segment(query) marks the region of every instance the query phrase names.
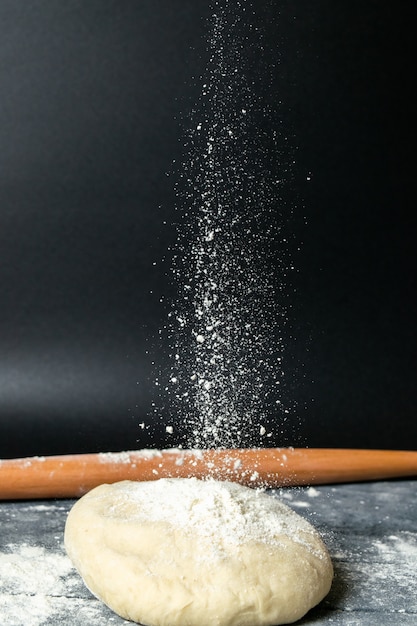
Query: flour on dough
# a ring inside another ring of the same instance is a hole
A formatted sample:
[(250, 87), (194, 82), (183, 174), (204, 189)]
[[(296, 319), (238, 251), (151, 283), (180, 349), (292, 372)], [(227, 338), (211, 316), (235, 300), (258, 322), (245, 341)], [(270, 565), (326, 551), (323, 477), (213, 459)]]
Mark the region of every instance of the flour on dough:
[(122, 617), (149, 626), (272, 626), (294, 622), (324, 598), (331, 586), (333, 570), (327, 550), (316, 530), (305, 520), (272, 495), (233, 483), (191, 478), (178, 478), (144, 482), (125, 481), (95, 488), (78, 501), (70, 511), (65, 530), (65, 543), (68, 554), (91, 592)]

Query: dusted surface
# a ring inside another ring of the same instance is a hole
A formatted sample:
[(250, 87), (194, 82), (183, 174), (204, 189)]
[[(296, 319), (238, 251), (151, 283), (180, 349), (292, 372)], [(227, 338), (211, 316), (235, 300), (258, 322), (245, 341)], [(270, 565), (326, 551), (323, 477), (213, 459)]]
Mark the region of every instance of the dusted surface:
[[(309, 613), (299, 624), (333, 624), (347, 626), (412, 626), (417, 621), (417, 505), (415, 481), (394, 481), (283, 490), (279, 492), (284, 501), (314, 524), (321, 532), (330, 550), (335, 569), (335, 578), (331, 592), (321, 605)], [(0, 507), (0, 606), (3, 626), (55, 626), (74, 626), (114, 624), (128, 624), (91, 596), (70, 564), (63, 550), (63, 532), (67, 513), (74, 502), (69, 500), (55, 501), (1, 502)]]

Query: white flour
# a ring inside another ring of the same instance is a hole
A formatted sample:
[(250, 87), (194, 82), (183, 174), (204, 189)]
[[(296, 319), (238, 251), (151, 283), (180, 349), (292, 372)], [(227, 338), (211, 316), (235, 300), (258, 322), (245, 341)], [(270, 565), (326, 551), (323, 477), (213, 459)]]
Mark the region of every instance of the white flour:
[(27, 623), (33, 626), (40, 626), (55, 612), (52, 600), (52, 596), (64, 596), (68, 591), (68, 585), (64, 580), (73, 568), (68, 558), (63, 554), (49, 553), (44, 548), (26, 545), (17, 546), (10, 543), (6, 551), (0, 553), (0, 613), (2, 617), (2, 626), (21, 626)]
[(103, 623), (110, 624), (116, 619), (119, 624), (129, 623), (117, 618), (103, 616), (103, 605), (89, 595), (61, 545), (60, 552), (53, 552), (37, 546), (8, 544), (0, 554), (0, 626), (39, 626), (64, 623), (69, 624), (70, 616), (76, 613), (79, 624), (94, 624)]
[[(370, 611), (391, 610), (392, 612), (417, 614), (417, 599), (416, 595), (417, 587), (416, 577), (417, 565), (417, 536), (415, 532), (397, 531), (395, 535), (383, 536), (379, 539), (366, 539), (361, 537), (346, 550), (337, 549), (333, 555), (335, 561), (340, 560), (343, 568), (344, 595), (340, 599), (341, 608), (347, 611), (353, 611), (366, 607)], [(417, 619), (408, 623), (417, 623)], [(394, 618), (392, 623), (399, 623)]]
[(317, 534), (312, 526), (277, 499), (262, 492), (243, 487), (235, 483), (210, 480), (205, 481), (190, 479), (164, 479), (154, 482), (125, 482), (113, 487), (112, 496), (112, 506), (107, 513), (124, 520), (144, 522), (164, 522), (189, 532), (194, 536), (209, 537), (211, 545), (219, 546), (228, 545), (243, 545), (250, 541), (273, 545), (282, 541), (282, 535), (296, 542), (304, 543), (306, 534)]
[(66, 588), (63, 583), (63, 579), (72, 569), (71, 563), (65, 555), (53, 554), (40, 547), (24, 545), (17, 546), (10, 543), (7, 552), (0, 553), (0, 591), (11, 589), (14, 593), (64, 595)]
[[(286, 286), (292, 267), (285, 227), (292, 210), (281, 196), (291, 177), (286, 138), (280, 130), (281, 120), (259, 95), (260, 87), (267, 90), (268, 74), (276, 69), (262, 65), (263, 36), (254, 25), (250, 2), (230, 2), (214, 3), (208, 43), (208, 64), (201, 82), (200, 96), (187, 122), (186, 153), (182, 162), (177, 189), (181, 219), (177, 252), (173, 269), (180, 296), (170, 315), (168, 332), (172, 350), (172, 367), (165, 385), (156, 380), (158, 388), (165, 388), (173, 417), (189, 427), (188, 447), (236, 447), (247, 444), (256, 445), (266, 436), (272, 436), (270, 422), (272, 418), (275, 429), (281, 427), (287, 418), (288, 410), (284, 405), (282, 388), (285, 382), (283, 363), (284, 329), (287, 321)], [(262, 73), (262, 84), (256, 82), (258, 73)]]

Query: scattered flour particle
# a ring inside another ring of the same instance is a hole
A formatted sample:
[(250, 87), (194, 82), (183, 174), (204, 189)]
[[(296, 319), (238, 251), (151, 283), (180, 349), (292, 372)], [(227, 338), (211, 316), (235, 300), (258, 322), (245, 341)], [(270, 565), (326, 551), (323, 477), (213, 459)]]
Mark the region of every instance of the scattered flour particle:
[[(207, 43), (210, 61), (204, 71), (205, 81), (192, 113), (179, 174), (183, 183), (178, 188), (178, 202), (186, 220), (179, 232), (172, 268), (181, 294), (170, 316), (169, 335), (175, 361), (170, 372), (171, 383), (178, 379), (178, 385), (159, 386), (160, 395), (168, 394), (167, 406), (173, 405), (172, 413), (191, 427), (187, 447), (198, 448), (224, 447), (233, 448), (255, 443), (252, 436), (273, 437), (261, 423), (267, 415), (275, 415), (277, 420), (284, 420), (289, 411), (282, 405), (280, 388), (285, 381), (281, 358), (284, 342), (277, 319), (287, 320), (287, 308), (276, 295), (286, 286), (284, 279), (277, 280), (277, 268), (282, 266), (284, 278), (291, 267), (289, 253), (286, 249), (278, 259), (277, 237), (292, 211), (277, 211), (281, 196), (276, 186), (287, 185), (288, 157), (281, 153), (281, 120), (254, 90), (250, 75), (246, 73), (248, 47), (239, 43), (246, 41), (245, 10), (240, 3), (216, 6)], [(253, 51), (263, 44), (259, 36), (253, 31)], [(258, 119), (263, 120), (258, 133), (253, 125)]]
[(123, 463), (128, 464), (131, 462), (130, 453), (129, 451), (123, 451), (119, 452), (109, 452), (99, 453), (98, 455), (100, 463)]
[(294, 507), (301, 508), (310, 508), (310, 503), (302, 501), (294, 501), (293, 504)]
[(70, 588), (77, 584), (77, 579), (70, 561), (64, 553), (58, 553), (50, 552), (44, 548), (25, 544), (20, 545), (8, 544), (4, 551), (0, 551), (0, 613), (2, 626), (19, 626), (23, 624), (29, 624), (33, 626), (40, 626), (59, 622), (60, 600)]

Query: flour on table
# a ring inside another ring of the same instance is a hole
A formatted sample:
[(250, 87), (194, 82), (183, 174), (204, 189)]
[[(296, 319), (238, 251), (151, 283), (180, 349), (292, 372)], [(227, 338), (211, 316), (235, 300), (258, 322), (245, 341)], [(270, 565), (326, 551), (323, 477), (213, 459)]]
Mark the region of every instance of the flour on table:
[[(78, 623), (91, 624), (101, 623), (104, 618), (107, 624), (112, 624), (113, 616), (105, 617), (102, 604), (84, 592), (77, 573), (61, 546), (57, 547), (61, 552), (49, 551), (42, 547), (25, 544), (8, 544), (0, 553), (0, 626), (39, 626), (64, 623), (68, 625), (71, 614), (77, 613)], [(52, 508), (44, 505), (31, 506), (31, 510), (43, 511)], [(55, 507), (56, 511), (62, 507)]]
[(68, 581), (64, 580), (73, 569), (71, 563), (65, 554), (51, 553), (40, 547), (25, 545), (17, 546), (11, 543), (5, 551), (0, 553), (0, 610), (2, 626), (21, 626), (27, 623), (33, 626), (40, 626), (55, 612), (51, 596), (64, 596), (68, 591)]

